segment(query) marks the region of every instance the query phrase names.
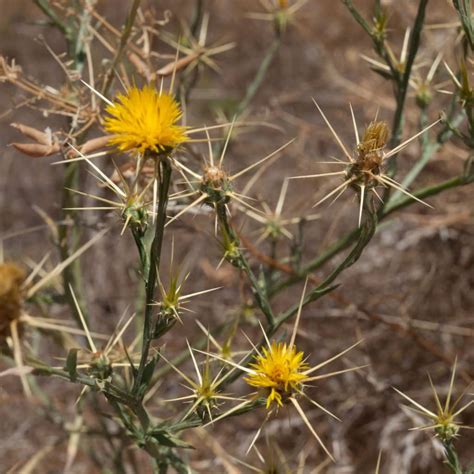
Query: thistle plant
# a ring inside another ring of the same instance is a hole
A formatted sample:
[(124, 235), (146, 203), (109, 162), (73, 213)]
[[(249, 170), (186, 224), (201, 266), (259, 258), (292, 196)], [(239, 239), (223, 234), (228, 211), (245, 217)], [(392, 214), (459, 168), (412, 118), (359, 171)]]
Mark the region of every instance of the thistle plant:
[[(474, 145), (472, 20), (470, 1), (452, 1), (452, 41), (442, 54), (427, 47), (429, 0), (418, 0), (410, 25), (401, 29), (391, 23), (394, 6), (374, 0), (370, 14), (362, 13), (351, 0), (341, 0), (338, 12), (369, 36), (375, 55), (359, 50), (365, 80), (370, 68), (387, 82), (366, 101), (337, 95), (339, 102), (350, 104), (347, 114), (336, 120), (327, 99), (327, 91), (311, 78), (311, 91), (297, 87), (298, 101), (311, 106), (311, 95), (322, 120), (314, 112), (304, 119), (285, 109), (291, 86), (268, 99), (273, 79), (285, 70), (281, 62), (296, 37), (300, 46), (306, 41), (305, 15), (324, 7), (305, 1), (260, 1), (260, 11), (240, 12), (242, 26), (257, 25), (265, 45), (252, 53), (254, 69), (233, 74), (229, 65), (245, 39), (241, 31), (232, 31), (232, 40), (211, 37), (220, 23), (218, 2), (191, 0), (191, 17), (137, 0), (128, 2), (123, 24), (112, 24), (109, 9), (92, 0), (34, 1), (45, 17), (44, 33), (54, 29), (64, 38), (64, 55), (42, 38), (41, 44), (63, 73), (63, 84), (49, 84), (33, 77), (36, 63), (20, 66), (15, 58), (0, 57), (0, 82), (20, 93), (22, 100), (5, 113), (15, 115), (12, 149), (25, 174), (32, 173), (28, 163), (62, 172), (62, 185), (49, 188), (39, 178), (31, 181), (58, 207), (34, 208), (42, 220), (38, 228), (8, 231), (0, 240), (0, 345), (3, 365), (0, 373), (14, 389), (16, 376), (36, 416), (50, 420), (61, 434), (52, 446), (41, 446), (28, 462), (5, 466), (11, 472), (46, 471), (48, 461), (61, 462), (63, 471), (141, 473), (241, 472), (239, 466), (255, 472), (329, 472), (352, 465), (353, 472), (384, 471), (384, 464), (400, 454), (378, 445), (379, 420), (394, 417), (385, 387), (409, 382), (405, 361), (445, 365), (454, 362), (449, 336), (471, 337), (470, 328), (406, 317), (411, 298), (399, 296), (396, 315), (386, 314), (403, 273), (390, 283), (390, 298), (379, 292), (387, 266), (403, 267), (396, 242), (410, 240), (392, 229), (400, 210), (411, 207), (428, 230), (439, 227), (435, 207), (451, 202), (436, 197), (472, 183)], [(470, 413), (472, 401), (453, 400), (455, 363), (444, 403), (430, 380), (436, 407), (431, 409), (395, 388), (429, 423), (416, 429), (435, 433), (451, 471), (463, 474), (459, 439), (469, 441), (468, 425), (459, 420)], [(444, 182), (425, 170), (441, 152), (462, 157), (464, 166), (452, 165)], [(14, 248), (28, 232), (44, 232), (39, 261)], [(403, 353), (398, 365), (380, 366), (394, 356), (388, 344), (410, 341), (411, 359)], [(414, 299), (432, 286), (444, 288), (445, 282), (431, 278), (410, 293)], [(323, 134), (330, 135), (338, 152), (314, 146)], [(351, 443), (368, 414), (372, 417), (358, 443)], [(346, 196), (358, 202), (347, 207), (358, 218), (344, 217)], [(329, 331), (334, 315), (349, 319)], [(28, 125), (16, 115), (29, 106)], [(388, 349), (373, 348), (382, 333)], [(460, 375), (469, 382), (473, 378), (466, 364)], [(361, 443), (370, 453), (352, 453)], [(432, 455), (428, 469), (433, 472), (438, 461)], [(238, 93), (231, 89), (231, 79), (240, 85)], [(389, 250), (380, 243), (386, 236), (391, 243)], [(312, 175), (313, 162), (324, 168)], [(272, 453), (264, 456), (263, 439)], [(419, 255), (417, 272), (426, 261)], [(359, 302), (365, 288), (368, 302)], [(53, 449), (55, 461), (44, 457)]]

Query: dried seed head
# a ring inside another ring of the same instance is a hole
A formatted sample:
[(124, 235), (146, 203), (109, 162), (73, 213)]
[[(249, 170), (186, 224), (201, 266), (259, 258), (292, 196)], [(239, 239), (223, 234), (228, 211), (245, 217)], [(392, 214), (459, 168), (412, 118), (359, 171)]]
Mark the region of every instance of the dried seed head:
[(384, 156), (383, 150), (388, 141), (389, 133), (388, 125), (382, 121), (374, 121), (369, 124), (365, 131), (361, 141), (357, 147), (357, 153), (356, 160), (347, 168), (347, 179), (356, 178), (353, 184), (357, 186), (376, 186), (377, 183), (374, 177), (380, 174)]
[(359, 153), (359, 159), (363, 159), (365, 155), (372, 153), (378, 153), (384, 148), (387, 143), (389, 135), (389, 129), (387, 123), (383, 121), (372, 121), (368, 126), (365, 131), (361, 142), (358, 146), (357, 150)]
[(226, 178), (226, 173), (220, 167), (216, 166), (210, 166), (206, 168), (205, 167), (203, 177), (203, 182), (210, 186), (217, 188), (222, 187), (223, 182)]
[(0, 340), (4, 338), (8, 332), (8, 328), (11, 322), (19, 318), (21, 313), (21, 308), (23, 300), (22, 288), (21, 286), (26, 276), (24, 270), (14, 263), (4, 263), (0, 265)]
[(201, 183), (201, 192), (207, 195), (205, 202), (212, 206), (217, 203), (227, 203), (230, 199), (229, 193), (233, 190), (229, 179), (225, 171), (220, 166), (213, 165), (204, 168)]
[(81, 153), (85, 155), (93, 153), (101, 149), (107, 145), (109, 143), (110, 137), (106, 136), (100, 136), (102, 137), (97, 137), (89, 140), (82, 145), (80, 149)]

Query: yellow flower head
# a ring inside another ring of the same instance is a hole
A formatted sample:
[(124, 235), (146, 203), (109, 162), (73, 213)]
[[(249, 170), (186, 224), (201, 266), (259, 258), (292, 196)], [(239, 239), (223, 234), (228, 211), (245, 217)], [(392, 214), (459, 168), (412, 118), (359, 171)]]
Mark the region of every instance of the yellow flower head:
[(273, 341), (271, 346), (262, 349), (262, 353), (255, 357), (255, 362), (249, 365), (254, 372), (244, 379), (249, 385), (263, 389), (268, 392), (266, 406), (268, 409), (274, 401), (280, 406), (293, 395), (294, 392), (300, 392), (303, 384), (309, 377), (303, 372), (310, 367), (303, 361), (304, 355), (303, 351), (298, 352), (293, 344), (291, 347), (285, 343), (278, 343)]
[(110, 144), (115, 145), (122, 151), (134, 150), (144, 153), (148, 151), (156, 153), (175, 148), (187, 139), (186, 128), (176, 124), (183, 114), (176, 100), (169, 94), (158, 91), (152, 86), (147, 85), (140, 89), (133, 87), (124, 94), (119, 94), (113, 104), (107, 107), (106, 111), (110, 116), (105, 119), (105, 130), (113, 135), (110, 140)]

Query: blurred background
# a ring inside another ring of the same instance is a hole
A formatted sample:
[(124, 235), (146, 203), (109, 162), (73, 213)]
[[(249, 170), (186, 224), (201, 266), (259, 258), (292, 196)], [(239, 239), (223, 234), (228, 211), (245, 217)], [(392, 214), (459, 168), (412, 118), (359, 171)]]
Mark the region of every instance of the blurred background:
[[(340, 277), (337, 291), (304, 309), (298, 337), (300, 347), (315, 361), (323, 360), (363, 337), (364, 343), (344, 364), (371, 364), (367, 370), (326, 380), (313, 389), (316, 400), (341, 417), (342, 423), (331, 419), (319, 410), (308, 408), (308, 416), (338, 460), (328, 464), (300, 419), (283, 409), (266, 429), (294, 471), (303, 452), (306, 473), (374, 473), (378, 454), (382, 451), (381, 473), (443, 473), (440, 446), (430, 433), (408, 431), (420, 420), (400, 408), (401, 399), (390, 387), (395, 386), (428, 406), (434, 406), (426, 372), (446, 395), (454, 356), (458, 357), (457, 393), (461, 392), (473, 377), (474, 265), (472, 187), (456, 188), (429, 200), (434, 210), (417, 204), (395, 214), (384, 223), (358, 263)], [(248, 117), (275, 124), (278, 128), (262, 127), (243, 131), (226, 156), (227, 167), (234, 171), (258, 160), (295, 136), (296, 141), (265, 171), (251, 192), (274, 208), (285, 177), (319, 173), (328, 169), (316, 162), (341, 154), (311, 99), (316, 99), (348, 147), (355, 146), (349, 103), (353, 106), (360, 130), (377, 115), (390, 124), (395, 107), (390, 84), (372, 71), (362, 55), (373, 57), (371, 42), (339, 1), (309, 0), (288, 27), (267, 77), (248, 110)], [(16, 121), (44, 130), (64, 127), (64, 119), (39, 113), (34, 105), (17, 107), (26, 96), (5, 82), (0, 85), (0, 228), (5, 259), (32, 264), (52, 248), (51, 238), (38, 209), (57, 219), (60, 214), (62, 167), (50, 165), (56, 158), (27, 158), (7, 145), (21, 137), (9, 124)], [(273, 38), (272, 23), (250, 19), (248, 13), (263, 10), (257, 2), (249, 0), (208, 0), (205, 7), (210, 14), (208, 43), (236, 42), (236, 47), (216, 57), (221, 72), (204, 71), (188, 101), (187, 120), (192, 125), (213, 124), (227, 105), (241, 99)], [(165, 336), (167, 349), (172, 355), (185, 348), (184, 333), (193, 343), (201, 334), (192, 317), (212, 328), (241, 312), (249, 334), (258, 334), (254, 313), (247, 307), (251, 294), (241, 285), (238, 272), (226, 263), (216, 271), (221, 249), (214, 241), (212, 215), (186, 216), (173, 226), (175, 260), (191, 272), (187, 284), (190, 292), (221, 285), (221, 291), (195, 300), (184, 327)], [(11, 377), (0, 379), (0, 472), (25, 472), (18, 467), (38, 453), (55, 452), (54, 456), (46, 455), (32, 473), (62, 473), (66, 451), (65, 430), (80, 388), (53, 380), (37, 379), (54, 411), (25, 401), (19, 380)], [(120, 223), (116, 216), (90, 213), (84, 215), (85, 234), (92, 236), (99, 221), (115, 224), (114, 230), (84, 256), (85, 284), (93, 330), (111, 331), (122, 313), (137, 299), (136, 250), (130, 236), (119, 236)], [(42, 36), (56, 53), (65, 50), (62, 35), (45, 24), (45, 18), (31, 0), (0, 0), (0, 54), (16, 61), (27, 75), (60, 90), (64, 80), (63, 72), (42, 42)], [(347, 192), (334, 204), (311, 209), (312, 204), (335, 186), (335, 179), (291, 182), (283, 211), (288, 217), (318, 212), (321, 217), (306, 224), (301, 246), (303, 262), (311, 259), (356, 224), (358, 208), (356, 197)], [(202, 473), (253, 472), (232, 460), (232, 456), (261, 468), (256, 457), (244, 453), (256, 429), (254, 414), (219, 424), (205, 434), (188, 432), (186, 440), (200, 446), (191, 456), (193, 468)], [(439, 51), (446, 51), (443, 61), (454, 64), (453, 47), (457, 34), (455, 13), (447, 0), (431, 0), (419, 60), (419, 74), (424, 77)], [(413, 190), (460, 174), (469, 152), (454, 138), (437, 153), (412, 186)], [(399, 55), (406, 27), (412, 24), (418, 1), (383, 1), (389, 12), (390, 39), (394, 52)], [(177, 35), (181, 23), (190, 21), (194, 1), (143, 1), (143, 9), (153, 8), (160, 19), (168, 9), (172, 14), (164, 29)], [(114, 26), (121, 27), (129, 7), (128, 0), (98, 1), (97, 8)], [(419, 112), (410, 89), (403, 138), (407, 138), (419, 130)], [(419, 156), (419, 143), (413, 142), (398, 158), (399, 177), (409, 170)], [(99, 469), (83, 449), (79, 454), (70, 473), (112, 472)], [(277, 311), (298, 300), (303, 285), (295, 285), (273, 301)], [(242, 234), (254, 244), (259, 235), (256, 223), (240, 215)], [(429, 120), (436, 120), (450, 98), (435, 92)], [(460, 455), (472, 459), (473, 436), (468, 430), (459, 440)], [(163, 382), (158, 393), (163, 399), (177, 396), (176, 380)], [(372, 1), (360, 0), (356, 3), (370, 19)], [(55, 317), (68, 317), (66, 307), (57, 304), (52, 310)], [(93, 189), (93, 179), (84, 172), (81, 189)], [(442, 66), (434, 83), (449, 79)], [(331, 270), (331, 263), (314, 275), (321, 279)], [(463, 422), (474, 424), (472, 410), (466, 410)], [(280, 253), (288, 253), (292, 242), (280, 242)], [(97, 63), (105, 52), (98, 47), (95, 51)], [(268, 252), (265, 242), (255, 247)], [(241, 190), (246, 184), (245, 178), (237, 183)], [(169, 256), (171, 240), (165, 244)], [(55, 354), (53, 344), (47, 354)], [(247, 347), (243, 339), (237, 346)]]

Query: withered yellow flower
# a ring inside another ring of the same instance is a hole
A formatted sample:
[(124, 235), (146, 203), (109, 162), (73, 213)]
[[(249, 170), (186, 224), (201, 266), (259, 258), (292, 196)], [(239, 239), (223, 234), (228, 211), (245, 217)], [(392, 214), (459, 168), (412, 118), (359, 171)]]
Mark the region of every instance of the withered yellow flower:
[(21, 313), (22, 295), (21, 286), (26, 276), (24, 271), (14, 263), (0, 263), (0, 338), (4, 337), (8, 332), (8, 328), (11, 322), (19, 318)]
[(122, 151), (131, 151), (160, 153), (174, 149), (180, 144), (187, 140), (186, 127), (177, 124), (182, 115), (181, 107), (171, 94), (156, 90), (152, 85), (146, 85), (141, 89), (134, 87), (130, 88), (125, 94), (118, 94), (114, 102), (106, 107), (106, 111), (109, 115), (105, 120), (104, 129), (112, 135), (109, 143), (118, 147)]
[(301, 351), (298, 352), (294, 346), (289, 346), (285, 343), (273, 341), (269, 347), (263, 348), (261, 353), (255, 357), (255, 362), (249, 365), (253, 371), (244, 380), (250, 385), (267, 391), (266, 407), (269, 408), (273, 401), (280, 406), (296, 392), (301, 392), (302, 384), (310, 377), (303, 372), (310, 367), (304, 362), (304, 353)]
[(316, 101), (312, 99), (346, 159), (345, 161), (338, 158), (325, 163), (346, 168), (335, 171), (310, 175), (292, 177), (293, 179), (338, 176), (342, 177), (344, 181), (320, 199), (313, 207), (317, 206), (335, 195), (334, 201), (348, 188), (355, 189), (359, 197), (359, 227), (361, 226), (363, 212), (368, 191), (373, 193), (378, 200), (383, 201), (377, 190), (378, 187), (393, 189), (428, 207), (432, 207), (408, 191), (403, 184), (396, 181), (386, 171), (388, 160), (396, 155), (418, 137), (439, 123), (440, 119), (432, 123), (416, 134), (390, 150), (385, 150), (389, 137), (388, 125), (382, 121), (374, 120), (366, 127), (364, 134), (360, 137), (353, 109), (350, 107), (356, 142), (355, 153), (351, 153), (339, 136)]

